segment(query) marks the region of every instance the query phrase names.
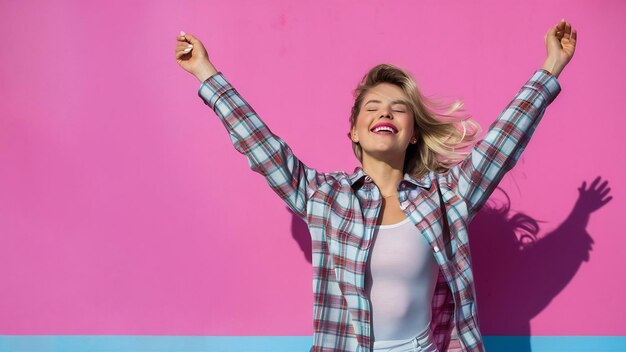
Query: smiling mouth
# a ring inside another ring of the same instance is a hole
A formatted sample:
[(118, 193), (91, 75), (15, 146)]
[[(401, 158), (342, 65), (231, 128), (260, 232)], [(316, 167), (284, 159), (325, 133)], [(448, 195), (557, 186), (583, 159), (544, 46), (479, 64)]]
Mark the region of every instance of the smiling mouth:
[(390, 132), (386, 131), (381, 131), (377, 132), (371, 132), (378, 135), (387, 136), (391, 136), (395, 134), (395, 133)]
[(371, 130), (372, 133), (380, 135), (393, 135), (397, 133), (395, 130), (390, 127), (386, 126), (381, 126), (383, 127), (378, 127)]

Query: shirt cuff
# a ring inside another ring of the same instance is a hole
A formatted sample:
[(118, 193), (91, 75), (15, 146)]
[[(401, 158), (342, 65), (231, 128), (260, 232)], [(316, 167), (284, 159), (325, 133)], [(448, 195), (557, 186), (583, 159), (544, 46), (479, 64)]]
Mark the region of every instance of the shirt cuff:
[(539, 90), (546, 100), (547, 104), (549, 104), (557, 97), (561, 90), (560, 84), (556, 77), (548, 71), (544, 69), (537, 69), (533, 75), (530, 81), (532, 84), (532, 86)]
[(220, 70), (209, 77), (204, 81), (202, 83), (198, 90), (198, 95), (204, 102), (207, 105), (214, 110), (216, 104), (220, 97), (227, 91), (234, 88), (230, 83), (224, 76)]

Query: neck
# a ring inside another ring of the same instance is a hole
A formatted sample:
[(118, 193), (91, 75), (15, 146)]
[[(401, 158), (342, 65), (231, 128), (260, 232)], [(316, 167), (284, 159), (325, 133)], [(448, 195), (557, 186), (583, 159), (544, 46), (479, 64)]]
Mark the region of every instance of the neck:
[(362, 167), (364, 172), (371, 177), (380, 190), (383, 196), (388, 196), (397, 193), (397, 188), (400, 182), (404, 177), (403, 166), (404, 160), (404, 156), (389, 160), (380, 160), (364, 154), (363, 157)]

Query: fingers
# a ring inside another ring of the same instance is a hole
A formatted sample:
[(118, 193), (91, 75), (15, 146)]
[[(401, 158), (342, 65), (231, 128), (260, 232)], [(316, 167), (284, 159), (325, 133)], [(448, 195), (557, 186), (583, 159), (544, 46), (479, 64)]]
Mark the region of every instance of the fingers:
[(183, 43), (178, 43), (176, 49), (175, 54), (177, 59), (178, 59), (187, 54), (191, 53), (193, 47), (191, 44)]
[(563, 38), (568, 39), (575, 41), (577, 36), (576, 35), (576, 30), (572, 28), (571, 24), (562, 19), (558, 24), (554, 27), (556, 31), (555, 35), (559, 40)]
[(177, 37), (177, 43), (175, 51), (176, 59), (180, 59), (183, 55), (190, 53), (193, 48), (193, 44), (190, 44), (190, 42), (188, 36), (190, 36), (191, 35), (184, 33), (186, 32), (181, 31), (179, 35)]
[(180, 31), (179, 35), (177, 37), (177, 41), (182, 42), (183, 42), (187, 41), (186, 36), (187, 35), (184, 31)]
[(185, 55), (189, 54), (191, 52), (192, 48), (187, 48), (183, 50), (177, 50), (176, 53), (176, 58), (178, 59)]
[(562, 21), (562, 29), (560, 32), (559, 38), (562, 38), (569, 39), (571, 34), (571, 24), (568, 23), (563, 20)]
[(563, 37), (570, 40), (574, 42), (576, 42), (576, 29), (572, 28), (572, 24), (568, 22), (565, 22), (565, 19), (560, 20), (562, 21), (560, 22), (564, 24), (563, 27)]
[(565, 23), (563, 20), (557, 24), (554, 28), (555, 28), (555, 36), (559, 39), (561, 39), (563, 36), (565, 28)]
[(199, 40), (194, 36), (188, 33), (185, 33), (183, 36), (187, 41), (193, 45), (195, 45), (199, 43)]
[(186, 42), (178, 42), (176, 46), (176, 51), (181, 51), (189, 48), (189, 49), (193, 48), (193, 45)]

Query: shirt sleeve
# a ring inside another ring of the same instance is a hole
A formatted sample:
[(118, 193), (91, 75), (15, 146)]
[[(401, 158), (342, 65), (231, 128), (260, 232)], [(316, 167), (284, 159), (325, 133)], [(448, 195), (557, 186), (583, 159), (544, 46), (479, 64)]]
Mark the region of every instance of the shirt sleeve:
[(235, 149), (246, 157), (252, 170), (264, 176), (273, 191), (279, 195), (293, 212), (306, 222), (307, 211), (306, 207), (309, 198), (321, 182), (325, 181), (325, 175), (307, 166), (295, 156), (291, 149), (281, 138), (274, 134), (270, 130), (253, 109), (236, 90), (220, 71), (205, 80), (201, 85), (198, 91), (199, 96), (207, 106), (214, 110), (229, 134), (230, 138)]
[(446, 177), (447, 181), (459, 196), (464, 199), (468, 207), (468, 216), (470, 220), (482, 207), (506, 173), (514, 167), (528, 143), (549, 104), (557, 97), (561, 90), (560, 85), (555, 76), (543, 69), (538, 68), (496, 120), (491, 124), (485, 137), (473, 147), (470, 154), (458, 164), (447, 171)]

